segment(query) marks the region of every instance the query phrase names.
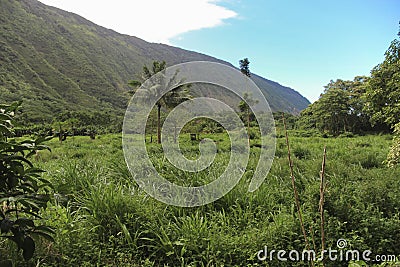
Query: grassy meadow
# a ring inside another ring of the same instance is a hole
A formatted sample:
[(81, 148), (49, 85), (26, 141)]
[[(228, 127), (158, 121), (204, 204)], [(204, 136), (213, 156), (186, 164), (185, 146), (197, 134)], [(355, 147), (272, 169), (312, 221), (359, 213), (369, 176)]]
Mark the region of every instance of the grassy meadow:
[[(0, 241), (0, 259), (11, 255), (17, 266), (310, 266), (310, 262), (284, 262), (277, 259), (261, 261), (257, 258), (257, 253), (266, 247), (270, 250), (303, 250), (305, 246), (294, 198), (287, 155), (287, 150), (283, 132), (278, 130), (275, 159), (267, 178), (258, 190), (252, 193), (247, 192), (252, 173), (257, 163), (259, 150), (257, 138), (251, 140), (251, 155), (246, 172), (237, 186), (221, 199), (208, 205), (194, 208), (180, 208), (161, 203), (140, 190), (127, 169), (123, 155), (121, 134), (100, 135), (94, 140), (82, 136), (68, 137), (62, 144), (55, 138), (47, 143), (53, 152), (41, 151), (33, 158), (34, 165), (45, 170), (43, 176), (52, 182), (55, 194), (47, 209), (41, 211), (42, 221), (56, 230), (55, 242), (51, 243), (43, 239), (38, 242), (34, 258), (25, 263), (16, 249), (8, 250), (12, 242)], [(289, 130), (294, 170), (304, 224), (310, 246), (319, 252), (321, 246), (321, 225), (319, 208), (320, 192), (320, 175), (324, 144), (327, 148), (324, 231), (326, 238), (325, 247), (336, 249), (337, 240), (346, 239), (348, 249), (371, 250), (374, 255), (400, 255), (400, 168), (388, 168), (383, 164), (393, 137), (389, 135), (344, 136), (334, 138), (325, 138), (306, 132)], [(146, 145), (151, 158), (158, 171), (171, 181), (180, 184), (201, 184), (222, 173), (229, 159), (230, 147), (229, 139), (225, 133), (215, 134), (202, 134), (201, 138), (209, 137), (217, 142), (218, 154), (215, 161), (207, 170), (195, 174), (174, 169), (163, 156), (161, 145), (154, 143)], [(198, 141), (190, 141), (189, 134), (182, 134), (179, 141), (182, 151), (189, 159), (198, 157)], [(326, 261), (324, 266), (350, 266), (347, 261)], [(323, 262), (315, 262), (313, 266), (322, 266)], [(351, 266), (367, 266), (360, 263)]]

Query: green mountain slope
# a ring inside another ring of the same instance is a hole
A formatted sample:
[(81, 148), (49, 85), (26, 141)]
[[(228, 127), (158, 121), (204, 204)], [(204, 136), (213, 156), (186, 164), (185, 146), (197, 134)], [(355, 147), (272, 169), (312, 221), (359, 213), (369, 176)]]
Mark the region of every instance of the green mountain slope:
[[(96, 25), (77, 15), (55, 8), (47, 6), (35, 0), (0, 0), (0, 102), (5, 102), (22, 99), (24, 103), (24, 113), (31, 122), (51, 121), (54, 116), (66, 111), (99, 111), (122, 115), (129, 98), (127, 81), (139, 77), (144, 64), (150, 64), (154, 60), (164, 60), (170, 65), (189, 61), (202, 60), (227, 63), (209, 56), (166, 45), (146, 42), (138, 38), (120, 34)], [(253, 79), (265, 94), (274, 111), (299, 112), (309, 104), (308, 100), (293, 90), (253, 74)]]

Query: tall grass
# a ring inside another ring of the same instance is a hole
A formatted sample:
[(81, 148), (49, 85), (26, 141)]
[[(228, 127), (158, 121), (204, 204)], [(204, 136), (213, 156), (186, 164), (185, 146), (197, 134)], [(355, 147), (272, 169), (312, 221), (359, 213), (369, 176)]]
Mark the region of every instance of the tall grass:
[[(47, 170), (46, 177), (51, 180), (57, 193), (55, 199), (42, 214), (43, 220), (57, 229), (56, 243), (50, 244), (44, 241), (36, 256), (27, 266), (87, 266), (288, 266), (288, 263), (276, 260), (263, 262), (257, 259), (257, 252), (266, 246), (270, 249), (303, 250), (304, 239), (299, 225), (285, 149), (285, 139), (278, 138), (276, 156), (270, 172), (259, 189), (253, 193), (246, 192), (258, 157), (259, 147), (252, 147), (250, 161), (246, 173), (235, 188), (222, 198), (205, 206), (194, 208), (183, 208), (168, 206), (153, 199), (139, 189), (126, 168), (121, 148), (121, 138), (117, 135), (106, 135), (92, 141), (87, 137), (76, 137), (62, 143), (51, 141), (52, 153), (43, 152), (37, 159), (38, 165)], [(338, 238), (345, 238), (353, 248), (361, 250), (369, 249), (376, 253), (400, 255), (398, 244), (400, 237), (400, 169), (386, 169), (383, 163), (391, 141), (384, 136), (363, 136), (347, 138), (297, 137), (295, 132), (289, 131), (291, 146), (294, 152), (293, 173), (304, 220), (304, 227), (313, 237), (318, 248), (325, 239), (325, 247), (335, 248)], [(224, 172), (230, 149), (229, 143), (224, 134), (209, 136), (219, 141), (217, 160), (210, 168), (195, 175), (178, 170), (164, 160), (160, 147), (156, 144), (150, 144), (148, 149), (155, 167), (170, 180), (182, 184), (202, 185)], [(321, 155), (325, 143), (327, 148), (325, 175), (328, 184), (324, 196), (324, 226), (325, 238), (321, 240), (319, 218)], [(195, 157), (198, 152), (197, 143), (183, 139), (179, 144), (186, 155)], [(347, 262), (326, 262), (326, 266), (348, 266)], [(290, 266), (308, 266), (307, 262), (290, 262)], [(4, 244), (0, 244), (0, 252), (5, 250)]]

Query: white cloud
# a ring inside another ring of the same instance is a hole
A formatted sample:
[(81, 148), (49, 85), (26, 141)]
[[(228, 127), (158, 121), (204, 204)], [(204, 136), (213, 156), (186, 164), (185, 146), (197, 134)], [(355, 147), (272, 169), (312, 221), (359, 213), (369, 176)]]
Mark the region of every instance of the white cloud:
[(40, 0), (42, 3), (75, 13), (80, 15), (91, 21), (104, 27), (109, 28), (121, 33), (136, 36), (150, 42), (155, 42), (168, 43), (170, 39), (183, 33), (200, 29), (216, 27), (222, 24), (225, 19), (233, 18), (237, 16), (235, 12), (224, 7), (218, 5), (218, 1), (214, 0)]

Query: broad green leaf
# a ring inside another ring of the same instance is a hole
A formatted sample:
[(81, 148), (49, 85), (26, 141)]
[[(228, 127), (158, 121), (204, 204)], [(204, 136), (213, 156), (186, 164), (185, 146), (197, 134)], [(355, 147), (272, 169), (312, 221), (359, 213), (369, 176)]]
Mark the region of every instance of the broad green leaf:
[(13, 226), (14, 222), (6, 218), (2, 220), (1, 219), (0, 225), (0, 229), (1, 233), (8, 233), (11, 229), (11, 227)]
[(54, 238), (50, 235), (48, 233), (37, 231), (31, 233), (33, 234), (41, 236), (51, 242), (55, 242)]
[(0, 113), (0, 120), (9, 121), (13, 120), (12, 119), (12, 117), (10, 115), (2, 113)]
[(13, 223), (16, 225), (18, 225), (22, 227), (28, 226), (31, 227), (35, 227), (34, 222), (32, 219), (24, 218), (20, 218), (18, 219)]
[(35, 232), (43, 232), (53, 235), (55, 235), (55, 231), (50, 227), (45, 225), (41, 225), (36, 227), (35, 228)]
[(26, 261), (30, 260), (33, 256), (35, 249), (35, 243), (33, 239), (29, 236), (26, 236), (24, 239), (23, 245), (22, 246), (23, 252), (23, 256)]
[(5, 124), (0, 124), (0, 133), (7, 134), (12, 134), (12, 133), (11, 129), (4, 125)]
[(26, 157), (15, 155), (13, 155), (7, 158), (9, 159), (6, 160), (10, 161), (14, 161), (16, 160), (21, 161), (26, 163), (31, 167), (33, 167), (33, 165), (30, 161), (25, 158)]

